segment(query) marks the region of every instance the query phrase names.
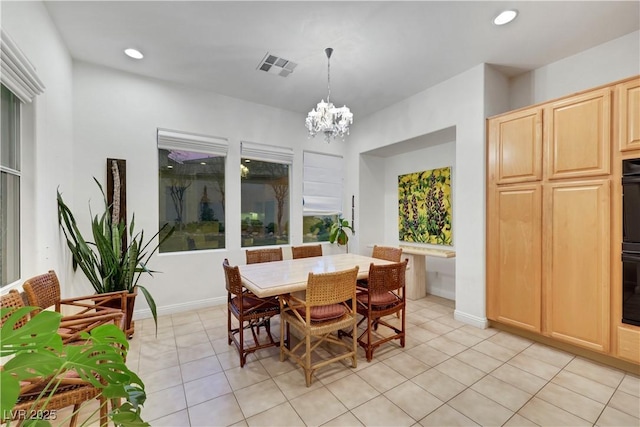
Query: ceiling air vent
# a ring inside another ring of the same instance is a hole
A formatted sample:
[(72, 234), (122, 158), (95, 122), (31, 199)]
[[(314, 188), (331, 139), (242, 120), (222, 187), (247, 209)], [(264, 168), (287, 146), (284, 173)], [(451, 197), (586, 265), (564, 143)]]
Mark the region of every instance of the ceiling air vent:
[(276, 56), (269, 53), (267, 53), (256, 69), (272, 74), (276, 74), (285, 77), (292, 73), (295, 68), (297, 64), (291, 61)]

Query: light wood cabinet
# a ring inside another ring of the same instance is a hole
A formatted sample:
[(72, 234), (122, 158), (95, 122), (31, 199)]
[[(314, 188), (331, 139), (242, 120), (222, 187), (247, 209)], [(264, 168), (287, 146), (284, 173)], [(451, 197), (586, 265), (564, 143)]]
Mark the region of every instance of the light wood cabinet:
[(631, 327), (625, 325), (617, 327), (617, 344), (616, 353), (618, 357), (633, 362), (637, 364), (640, 363), (640, 329), (631, 329)]
[(535, 332), (541, 332), (541, 280), (542, 260), (541, 256), (542, 198), (542, 189), (540, 183), (536, 184), (508, 186), (497, 189), (494, 194), (494, 211), (490, 218), (490, 234), (495, 237), (492, 258), (494, 262), (488, 266), (495, 281), (495, 288), (500, 291), (492, 293), (492, 300), (488, 302), (489, 317), (504, 323)]
[(544, 233), (545, 239), (546, 269), (545, 283), (546, 297), (546, 333), (553, 338), (596, 351), (605, 352), (609, 351), (610, 265), (610, 187), (609, 179), (589, 181), (555, 182), (549, 184), (545, 196), (545, 206), (549, 214)]
[(621, 160), (640, 156), (640, 78), (636, 77), (571, 96), (490, 118), (487, 127), (487, 315), (490, 320), (622, 360), (640, 364), (640, 327), (621, 323)]
[(552, 103), (546, 107), (544, 116), (547, 177), (551, 179), (586, 177), (610, 174), (611, 128), (611, 88), (605, 88)]
[(640, 79), (634, 79), (617, 86), (617, 91), (619, 114), (618, 116), (619, 120), (620, 144), (619, 148), (621, 151), (640, 150)]
[(490, 138), (495, 138), (490, 144), (494, 149), (489, 154), (492, 165), (491, 170), (496, 172), (495, 181), (500, 184), (542, 180), (542, 108), (529, 110), (521, 111), (503, 116), (491, 122)]

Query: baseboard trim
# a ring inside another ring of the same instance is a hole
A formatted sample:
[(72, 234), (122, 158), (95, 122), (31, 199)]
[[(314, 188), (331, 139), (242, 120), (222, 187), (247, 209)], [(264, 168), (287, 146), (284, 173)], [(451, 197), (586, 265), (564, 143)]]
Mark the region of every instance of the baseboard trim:
[(450, 290), (441, 288), (437, 288), (433, 289), (427, 288), (427, 295), (433, 295), (450, 300), (456, 301), (455, 300), (455, 290)]
[[(214, 306), (222, 305), (226, 303), (228, 297), (224, 296), (224, 297), (211, 298), (185, 303), (175, 304), (156, 308), (158, 316), (167, 315), (191, 311)], [(148, 318), (152, 318), (151, 310), (148, 308), (140, 310), (134, 310), (133, 319), (135, 320)]]
[(612, 355), (600, 353), (557, 340), (537, 333), (525, 330), (498, 322), (492, 320), (489, 325), (493, 328), (520, 336), (545, 345), (600, 363), (622, 370), (629, 372), (635, 375), (640, 375), (640, 365), (616, 357)]
[(485, 317), (481, 317), (475, 316), (455, 309), (454, 314), (454, 319), (478, 328), (482, 329), (486, 329), (489, 325), (488, 319)]

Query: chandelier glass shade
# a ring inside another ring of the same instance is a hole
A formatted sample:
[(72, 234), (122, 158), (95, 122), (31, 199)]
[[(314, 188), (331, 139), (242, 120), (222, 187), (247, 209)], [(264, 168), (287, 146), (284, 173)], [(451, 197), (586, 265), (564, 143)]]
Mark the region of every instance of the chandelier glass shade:
[(328, 92), (327, 101), (322, 100), (308, 115), (306, 119), (306, 126), (309, 132), (309, 137), (314, 137), (317, 133), (324, 133), (325, 141), (329, 142), (333, 138), (338, 136), (344, 139), (344, 136), (349, 134), (349, 127), (353, 122), (353, 115), (348, 107), (336, 107), (330, 101), (331, 92), (330, 83), (330, 59), (333, 49), (328, 47), (325, 51), (328, 59)]

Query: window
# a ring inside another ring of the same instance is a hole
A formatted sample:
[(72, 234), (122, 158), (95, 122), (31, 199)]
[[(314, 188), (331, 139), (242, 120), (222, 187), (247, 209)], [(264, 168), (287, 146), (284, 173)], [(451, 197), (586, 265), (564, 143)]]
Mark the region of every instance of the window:
[(20, 182), (21, 176), (20, 143), (20, 100), (8, 89), (2, 84), (1, 89), (1, 123), (0, 182), (0, 244), (1, 257), (0, 269), (2, 273), (1, 286), (17, 281), (20, 277)]
[[(174, 227), (174, 233), (159, 246), (160, 253), (225, 248), (225, 162), (227, 147), (226, 140), (198, 135), (172, 131), (158, 130), (159, 166), (159, 213), (160, 227), (167, 223)], [(166, 228), (160, 237), (162, 240), (171, 228)]]
[(0, 75), (1, 91), (0, 122), (0, 287), (5, 286), (20, 279), (21, 269), (21, 207), (21, 179), (23, 172), (21, 166), (21, 150), (23, 142), (21, 140), (21, 104), (32, 102), (35, 96), (43, 92), (44, 86), (38, 77), (29, 61), (4, 29), (0, 29), (0, 67), (2, 71)]
[(343, 180), (343, 158), (339, 156), (309, 152), (304, 152), (303, 161), (304, 165), (303, 200), (303, 242), (317, 242), (328, 241), (331, 225), (342, 214)]
[(240, 168), (241, 178), (241, 247), (277, 245), (289, 243), (289, 220), (290, 216), (289, 193), (289, 173), (293, 155), (291, 149), (242, 142), (242, 156)]

